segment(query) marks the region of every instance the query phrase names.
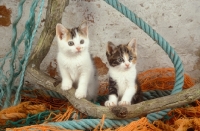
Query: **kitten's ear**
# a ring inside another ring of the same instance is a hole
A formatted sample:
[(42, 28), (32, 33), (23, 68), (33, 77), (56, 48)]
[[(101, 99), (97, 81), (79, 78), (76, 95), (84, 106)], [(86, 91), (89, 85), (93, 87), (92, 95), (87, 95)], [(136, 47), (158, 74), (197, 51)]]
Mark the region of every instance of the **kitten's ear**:
[(134, 37), (128, 44), (129, 47), (133, 49), (133, 51), (135, 51), (136, 53), (137, 49), (137, 45), (136, 40)]
[(84, 21), (79, 27), (79, 28), (81, 31), (82, 32), (87, 36), (88, 34), (88, 26), (87, 21)]
[(61, 39), (61, 40), (66, 36), (67, 32), (67, 30), (62, 24), (58, 23), (56, 26), (56, 34), (57, 38)]
[(115, 45), (111, 42), (109, 41), (107, 44), (107, 49), (106, 53), (107, 55), (111, 55), (115, 47)]

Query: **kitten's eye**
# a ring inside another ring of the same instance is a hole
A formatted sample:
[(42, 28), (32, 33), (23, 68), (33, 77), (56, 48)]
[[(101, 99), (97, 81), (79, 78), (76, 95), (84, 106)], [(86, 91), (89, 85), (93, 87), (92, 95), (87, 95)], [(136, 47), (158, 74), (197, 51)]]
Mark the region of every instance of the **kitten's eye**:
[(119, 62), (123, 62), (123, 57), (122, 59), (121, 57), (116, 60)]
[(69, 41), (68, 44), (69, 46), (73, 46), (74, 44), (74, 42), (73, 41)]
[(81, 39), (80, 44), (84, 44), (84, 40), (82, 40)]
[(133, 58), (133, 56), (130, 56), (129, 59), (130, 62)]

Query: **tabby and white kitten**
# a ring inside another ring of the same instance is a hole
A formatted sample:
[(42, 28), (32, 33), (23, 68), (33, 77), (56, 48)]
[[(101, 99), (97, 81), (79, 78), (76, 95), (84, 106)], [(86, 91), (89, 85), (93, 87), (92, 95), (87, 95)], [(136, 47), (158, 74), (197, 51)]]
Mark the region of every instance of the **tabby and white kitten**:
[(56, 27), (56, 34), (58, 45), (58, 49), (57, 60), (60, 72), (62, 78), (62, 82), (61, 86), (62, 90), (68, 90), (72, 88), (72, 86), (77, 86), (76, 92), (75, 93), (75, 97), (79, 99), (84, 98), (91, 100), (96, 98), (98, 90), (98, 81), (96, 76), (95, 75), (96, 71), (89, 52), (89, 41), (90, 43), (88, 36), (88, 27), (87, 22), (83, 22), (79, 27), (77, 27), (70, 29), (65, 28), (62, 24), (57, 24)]
[(127, 105), (133, 104), (138, 102), (141, 101), (141, 90), (137, 83), (136, 66), (137, 54), (136, 45), (136, 41), (137, 40), (133, 39), (127, 44), (123, 44), (116, 46), (111, 42), (108, 42), (107, 47), (106, 55), (109, 63), (109, 97), (107, 101), (105, 102), (105, 106)]

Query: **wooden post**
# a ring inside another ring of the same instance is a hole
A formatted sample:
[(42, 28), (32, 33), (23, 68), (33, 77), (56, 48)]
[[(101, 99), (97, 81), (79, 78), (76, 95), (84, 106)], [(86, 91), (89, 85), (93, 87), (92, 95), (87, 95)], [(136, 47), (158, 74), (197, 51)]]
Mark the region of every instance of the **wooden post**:
[(56, 32), (56, 24), (61, 22), (63, 12), (65, 8), (69, 3), (69, 0), (48, 0), (48, 4), (46, 13), (46, 17), (45, 21), (44, 28), (41, 34), (38, 42), (36, 47), (35, 47), (31, 56), (30, 57), (29, 62), (29, 66), (31, 65), (35, 68), (39, 69), (39, 67), (41, 63), (49, 51), (50, 48), (53, 40), (55, 36)]

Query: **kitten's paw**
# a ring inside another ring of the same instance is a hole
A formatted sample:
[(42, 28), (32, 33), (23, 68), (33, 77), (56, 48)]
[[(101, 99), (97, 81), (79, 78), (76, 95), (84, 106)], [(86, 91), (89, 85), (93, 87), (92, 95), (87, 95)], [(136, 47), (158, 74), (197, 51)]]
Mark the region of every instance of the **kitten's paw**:
[(122, 100), (124, 101), (119, 101), (118, 105), (122, 105), (120, 106), (127, 105), (131, 105), (131, 102), (130, 101), (126, 101)]
[(72, 88), (72, 82), (68, 80), (63, 80), (65, 81), (62, 81), (61, 89), (64, 90), (68, 90)]
[(109, 100), (105, 102), (105, 106), (109, 107), (110, 106), (117, 106), (117, 102)]
[(86, 98), (87, 92), (77, 89), (75, 93), (75, 97), (79, 99), (84, 98)]

